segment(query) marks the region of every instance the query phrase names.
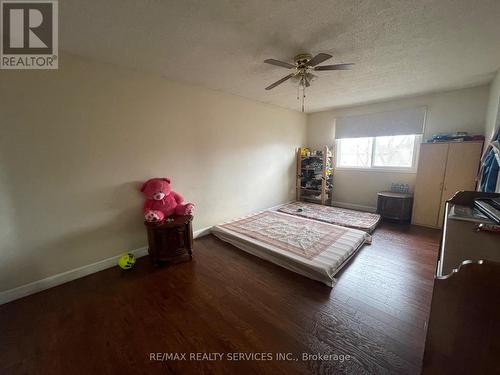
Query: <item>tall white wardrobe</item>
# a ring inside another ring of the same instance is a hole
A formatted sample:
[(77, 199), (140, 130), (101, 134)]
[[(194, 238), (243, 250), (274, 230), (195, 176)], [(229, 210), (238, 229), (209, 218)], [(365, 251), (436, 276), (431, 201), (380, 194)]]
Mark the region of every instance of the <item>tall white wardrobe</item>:
[(443, 223), (445, 203), (447, 199), (451, 198), (458, 190), (476, 190), (476, 180), (483, 146), (483, 142), (470, 141), (472, 142), (422, 143), (420, 149), (418, 168), (415, 187), (412, 224), (441, 228)]

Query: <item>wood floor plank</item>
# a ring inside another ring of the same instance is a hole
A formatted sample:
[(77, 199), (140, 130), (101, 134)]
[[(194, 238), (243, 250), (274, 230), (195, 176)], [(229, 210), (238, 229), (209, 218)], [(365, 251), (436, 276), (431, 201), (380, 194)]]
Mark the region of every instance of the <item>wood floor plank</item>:
[[(246, 374), (395, 374), (416, 374), (420, 372), (439, 238), (439, 232), (431, 229), (383, 223), (373, 236), (373, 244), (364, 247), (339, 274), (336, 286), (332, 289), (248, 254), (211, 236), (196, 240), (193, 261), (155, 269), (146, 257), (139, 260), (132, 270), (109, 269), (31, 296), (0, 306), (0, 374), (7, 374)], [(224, 361), (150, 361), (150, 352), (226, 353)], [(284, 361), (227, 360), (229, 353), (261, 353), (293, 353), (293, 359)], [(318, 360), (312, 357), (302, 358), (303, 354), (312, 356), (318, 353), (352, 357), (348, 360)]]

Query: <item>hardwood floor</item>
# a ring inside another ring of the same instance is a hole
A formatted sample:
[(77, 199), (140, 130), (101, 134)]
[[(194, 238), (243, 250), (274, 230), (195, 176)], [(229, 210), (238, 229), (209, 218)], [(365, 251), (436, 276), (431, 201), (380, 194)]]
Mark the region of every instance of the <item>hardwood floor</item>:
[[(303, 374), (357, 373), (380, 374), (388, 373), (415, 374), (420, 372), (439, 236), (437, 230), (383, 223), (374, 233), (372, 245), (364, 247), (342, 272), (334, 289), (330, 288), (247, 254), (211, 236), (195, 240), (193, 261), (164, 268), (152, 268), (147, 257), (140, 259), (133, 270), (109, 269), (14, 302), (0, 306), (0, 374), (150, 374), (186, 373), (207, 374)], [(150, 361), (150, 353), (165, 353), (226, 352), (224, 360), (205, 361), (180, 360)], [(293, 353), (293, 359), (283, 361), (231, 360), (237, 355), (228, 353)], [(302, 359), (302, 353), (315, 354), (350, 355), (349, 359), (326, 360)]]

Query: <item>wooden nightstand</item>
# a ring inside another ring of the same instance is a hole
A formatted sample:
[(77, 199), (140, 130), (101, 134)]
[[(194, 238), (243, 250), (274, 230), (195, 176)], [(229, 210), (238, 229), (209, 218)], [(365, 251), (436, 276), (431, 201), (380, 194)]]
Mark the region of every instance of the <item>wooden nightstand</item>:
[(164, 261), (179, 260), (188, 256), (192, 259), (193, 238), (192, 225), (193, 216), (174, 216), (172, 221), (164, 221), (160, 223), (155, 223), (145, 222), (148, 238), (148, 252), (153, 263), (157, 265)]
[(411, 221), (411, 217), (413, 201), (413, 195), (409, 193), (401, 193), (386, 191), (378, 192), (377, 213), (382, 216), (382, 218), (401, 222), (402, 223), (408, 223)]

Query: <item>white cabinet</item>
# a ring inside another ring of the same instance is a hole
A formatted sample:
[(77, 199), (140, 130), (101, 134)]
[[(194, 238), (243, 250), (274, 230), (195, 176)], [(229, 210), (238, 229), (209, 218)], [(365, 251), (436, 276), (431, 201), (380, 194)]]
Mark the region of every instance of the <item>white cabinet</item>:
[(443, 223), (445, 202), (453, 196), (457, 191), (466, 190), (475, 190), (477, 176), (483, 144), (483, 142), (468, 142), (430, 143), (421, 144), (417, 175), (415, 187), (412, 224), (441, 228)]

